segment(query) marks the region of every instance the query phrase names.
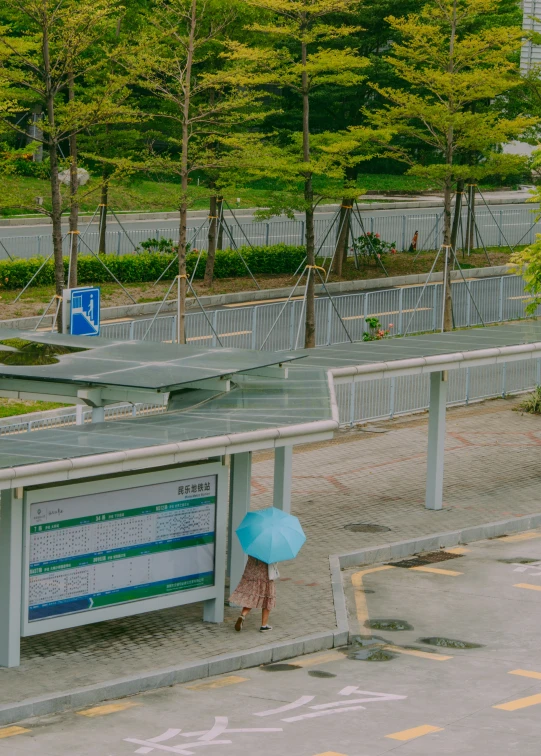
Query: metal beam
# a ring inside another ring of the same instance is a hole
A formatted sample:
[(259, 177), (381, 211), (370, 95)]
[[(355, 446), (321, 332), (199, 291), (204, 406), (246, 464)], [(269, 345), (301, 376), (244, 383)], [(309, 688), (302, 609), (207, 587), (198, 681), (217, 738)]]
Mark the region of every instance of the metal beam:
[(8, 398), (16, 398), (26, 400), (37, 400), (62, 402), (72, 404), (83, 404), (89, 406), (98, 406), (125, 401), (134, 403), (141, 402), (148, 402), (163, 406), (167, 404), (169, 393), (165, 392), (155, 391), (151, 389), (142, 389), (118, 386), (91, 387), (68, 383), (7, 378), (0, 378), (0, 396)]
[(273, 506), (290, 514), (291, 508), (292, 474), (293, 450), (292, 446), (275, 447), (274, 471)]
[(430, 373), (430, 395), (428, 437), (427, 471), (426, 492), (426, 508), (440, 510), (443, 506), (444, 449), (445, 445), (446, 409), (448, 383), (446, 371)]
[(7, 667), (19, 667), (20, 661), (21, 614), (22, 574), (23, 512), (23, 503), (22, 498), (16, 498), (16, 494), (22, 495), (22, 489), (16, 489), (12, 491), (2, 491), (0, 509), (0, 666)]
[(252, 452), (243, 452), (231, 455), (230, 486), (230, 502), (228, 544), (228, 572), (230, 579), (230, 594), (234, 591), (240, 581), (246, 564), (247, 558), (243, 551), (235, 531), (239, 526), (243, 518), (250, 508), (251, 480)]

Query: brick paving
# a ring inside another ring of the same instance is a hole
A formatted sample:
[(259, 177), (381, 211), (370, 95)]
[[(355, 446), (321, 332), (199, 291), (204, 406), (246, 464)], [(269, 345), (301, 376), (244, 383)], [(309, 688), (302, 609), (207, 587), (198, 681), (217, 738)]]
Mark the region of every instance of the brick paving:
[[(294, 455), (293, 512), (300, 517), (308, 539), (296, 561), (282, 565), (277, 609), (272, 616), (272, 638), (258, 634), (259, 617), (252, 616), (241, 634), (233, 632), (236, 609), (227, 607), (224, 625), (202, 624), (202, 606), (183, 607), (22, 639), (22, 665), (15, 669), (0, 669), (0, 704), (12, 702), (206, 658), (335, 628), (328, 558), (332, 554), (540, 512), (541, 454), (541, 419), (511, 411), (518, 399), (492, 401), (448, 411), (444, 508), (440, 513), (424, 509), (427, 426), (426, 415), (378, 423), (363, 429), (343, 430), (333, 442), (299, 448)], [(273, 456), (267, 452), (254, 456), (252, 502), (255, 508), (272, 505)], [(343, 529), (350, 523), (371, 523), (389, 527), (388, 532), (360, 533)]]

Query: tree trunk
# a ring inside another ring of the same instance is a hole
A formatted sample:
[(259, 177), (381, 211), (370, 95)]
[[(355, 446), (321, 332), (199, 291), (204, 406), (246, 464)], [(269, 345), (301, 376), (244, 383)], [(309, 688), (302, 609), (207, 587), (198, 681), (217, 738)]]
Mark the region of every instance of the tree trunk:
[[(46, 104), (49, 132), (48, 140), (50, 164), (50, 178), (52, 211), (51, 213), (54, 262), (55, 294), (59, 297), (63, 297), (64, 281), (64, 270), (62, 240), (62, 204), (60, 190), (58, 157), (56, 136), (54, 132), (55, 122), (55, 107), (50, 68), (48, 30), (46, 26), (43, 33), (43, 40), (42, 45), (46, 91)], [(62, 312), (62, 307), (59, 307), (57, 323), (59, 332), (63, 331)]]
[(206, 265), (204, 277), (204, 285), (210, 287), (213, 281), (214, 269), (216, 253), (217, 231), (217, 199), (215, 195), (211, 195), (210, 200), (209, 225), (208, 238), (208, 249)]
[[(77, 285), (77, 273), (78, 251), (79, 242), (78, 235), (78, 218), (79, 214), (78, 191), (79, 186), (78, 181), (77, 169), (78, 165), (77, 146), (77, 134), (71, 133), (69, 138), (70, 150), (70, 214), (69, 219), (70, 241), (70, 258), (68, 288), (75, 288)], [(73, 72), (69, 72), (69, 98), (70, 102), (74, 100), (74, 79)]]
[[(219, 226), (218, 230), (217, 241), (217, 250), (223, 250), (223, 221)], [(222, 219), (223, 213), (223, 197), (219, 196), (221, 197), (217, 197), (216, 212), (218, 219)]]
[(186, 331), (185, 327), (187, 288), (186, 255), (187, 251), (187, 240), (188, 184), (189, 173), (188, 160), (189, 136), (189, 124), (191, 97), (191, 77), (193, 62), (195, 42), (195, 36), (197, 21), (197, 0), (192, 0), (190, 15), (190, 30), (187, 48), (187, 60), (186, 67), (182, 125), (181, 185), (182, 194), (180, 208), (179, 249), (178, 269), (179, 281), (178, 291), (177, 342), (181, 344), (186, 344)]
[(347, 261), (347, 257), (349, 234), (352, 208), (351, 199), (347, 198), (343, 198), (340, 212), (337, 241), (333, 267), (333, 271), (337, 276), (341, 276), (343, 268)]
[[(307, 169), (304, 186), (306, 239), (306, 262), (309, 267), (307, 279), (306, 294), (305, 343), (305, 348), (314, 348), (316, 344), (315, 299), (315, 279), (316, 271), (312, 268), (315, 264), (315, 249), (314, 216), (312, 173)], [(303, 122), (303, 160), (307, 165), (310, 160), (310, 131), (309, 108), (309, 86), (307, 68), (307, 44), (302, 42), (302, 63), (303, 67), (302, 78)]]
[(453, 255), (451, 245), (451, 215), (452, 193), (452, 184), (450, 178), (446, 178), (444, 189), (444, 231), (443, 252), (446, 258), (446, 268), (444, 286), (445, 295), (443, 305), (443, 331), (451, 331), (453, 328), (452, 303), (451, 280), (451, 271)]
[(458, 229), (459, 227), (462, 209), (462, 195), (464, 188), (464, 180), (457, 180), (457, 187), (455, 197), (455, 204), (453, 222), (451, 233), (451, 244), (456, 254), (457, 245)]
[(105, 168), (102, 175), (101, 199), (100, 197), (99, 216), (100, 220), (99, 231), (99, 254), (106, 254), (107, 250), (106, 238), (107, 224), (108, 200), (108, 176)]

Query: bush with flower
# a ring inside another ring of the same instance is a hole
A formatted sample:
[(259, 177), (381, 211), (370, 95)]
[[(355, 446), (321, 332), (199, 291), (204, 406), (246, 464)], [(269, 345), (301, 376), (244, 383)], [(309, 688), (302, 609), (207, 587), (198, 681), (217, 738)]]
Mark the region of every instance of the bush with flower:
[(359, 255), (367, 257), (376, 256), (380, 258), (387, 254), (397, 254), (396, 242), (390, 243), (382, 240), (379, 233), (366, 232), (366, 233), (353, 240), (353, 246), (352, 251), (354, 251)]
[(390, 331), (393, 327), (393, 323), (390, 323), (387, 329), (384, 329), (377, 317), (373, 316), (374, 317), (366, 317), (365, 321), (369, 327), (368, 331), (363, 333), (362, 341), (373, 341), (390, 337)]

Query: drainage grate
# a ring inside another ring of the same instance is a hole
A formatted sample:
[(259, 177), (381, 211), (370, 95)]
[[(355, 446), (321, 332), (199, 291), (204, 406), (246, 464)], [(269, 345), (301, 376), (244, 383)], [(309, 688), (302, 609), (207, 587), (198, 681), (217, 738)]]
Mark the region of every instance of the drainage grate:
[(371, 533), (389, 532), (391, 528), (385, 526), (372, 523), (352, 523), (344, 526), (344, 529), (348, 530), (352, 532)]
[(413, 568), (411, 567), (423, 566), (461, 557), (464, 555), (459, 554), (455, 554), (443, 551), (439, 551), (435, 552), (432, 552), (396, 562), (387, 563), (394, 567)]

